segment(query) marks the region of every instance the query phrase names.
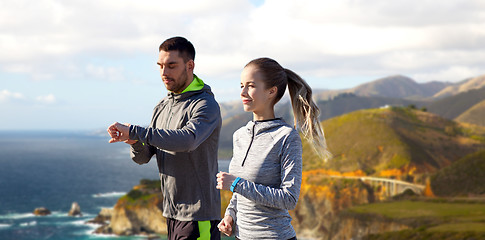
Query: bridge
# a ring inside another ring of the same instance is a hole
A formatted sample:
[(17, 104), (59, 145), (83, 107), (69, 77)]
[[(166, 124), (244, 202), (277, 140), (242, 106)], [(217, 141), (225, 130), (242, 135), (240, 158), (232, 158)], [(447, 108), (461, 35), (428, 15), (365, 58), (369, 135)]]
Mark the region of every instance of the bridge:
[(425, 185), (416, 184), (398, 180), (386, 178), (370, 177), (346, 176), (328, 175), (328, 177), (335, 178), (353, 179), (357, 179), (372, 186), (379, 186), (383, 187), (385, 196), (390, 197), (404, 193), (407, 190), (412, 190), (415, 194), (419, 195), (423, 195), (425, 187)]

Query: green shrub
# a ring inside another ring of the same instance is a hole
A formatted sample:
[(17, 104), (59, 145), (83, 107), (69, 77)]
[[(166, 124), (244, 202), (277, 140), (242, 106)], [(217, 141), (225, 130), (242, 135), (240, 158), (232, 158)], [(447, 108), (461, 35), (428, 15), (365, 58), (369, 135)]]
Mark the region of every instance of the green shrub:
[(135, 200), (143, 196), (143, 194), (140, 190), (132, 189), (131, 191), (127, 193), (127, 197), (131, 200)]

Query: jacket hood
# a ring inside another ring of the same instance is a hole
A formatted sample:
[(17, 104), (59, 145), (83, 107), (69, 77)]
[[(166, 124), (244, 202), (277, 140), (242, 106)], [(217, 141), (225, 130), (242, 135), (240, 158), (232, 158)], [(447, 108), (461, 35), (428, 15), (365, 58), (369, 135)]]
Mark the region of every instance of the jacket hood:
[(204, 83), (204, 87), (201, 90), (189, 91), (183, 93), (177, 94), (172, 92), (168, 92), (167, 96), (170, 98), (173, 98), (177, 100), (182, 100), (190, 97), (194, 95), (199, 94), (203, 92), (205, 92), (211, 95), (214, 95), (211, 90), (211, 87), (207, 84)]

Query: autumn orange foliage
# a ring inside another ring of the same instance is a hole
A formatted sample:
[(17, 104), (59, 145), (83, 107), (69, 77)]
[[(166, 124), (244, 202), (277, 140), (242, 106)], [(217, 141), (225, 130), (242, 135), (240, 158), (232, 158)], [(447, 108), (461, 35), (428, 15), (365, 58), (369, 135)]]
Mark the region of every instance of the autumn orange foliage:
[(435, 197), (435, 196), (432, 190), (431, 186), (431, 182), (429, 178), (427, 178), (426, 181), (426, 183), (424, 191), (424, 196), (429, 197)]

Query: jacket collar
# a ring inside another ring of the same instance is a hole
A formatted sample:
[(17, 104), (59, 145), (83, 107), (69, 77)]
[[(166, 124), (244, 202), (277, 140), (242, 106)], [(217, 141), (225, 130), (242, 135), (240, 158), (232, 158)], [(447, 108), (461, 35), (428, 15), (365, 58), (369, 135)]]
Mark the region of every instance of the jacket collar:
[(206, 92), (212, 95), (213, 95), (210, 86), (206, 84), (199, 78), (194, 74), (194, 78), (190, 85), (183, 91), (179, 94), (175, 93), (169, 91), (167, 95), (169, 95), (167, 96), (176, 100), (180, 100), (185, 99), (202, 92)]
[(190, 91), (197, 91), (203, 89), (204, 85), (204, 82), (194, 74), (192, 82), (180, 93), (182, 93)]
[(255, 136), (256, 135), (262, 132), (263, 132), (282, 126), (290, 126), (281, 118), (275, 118), (275, 119), (260, 121), (249, 121), (246, 125), (246, 130), (249, 134), (253, 135), (253, 132)]

